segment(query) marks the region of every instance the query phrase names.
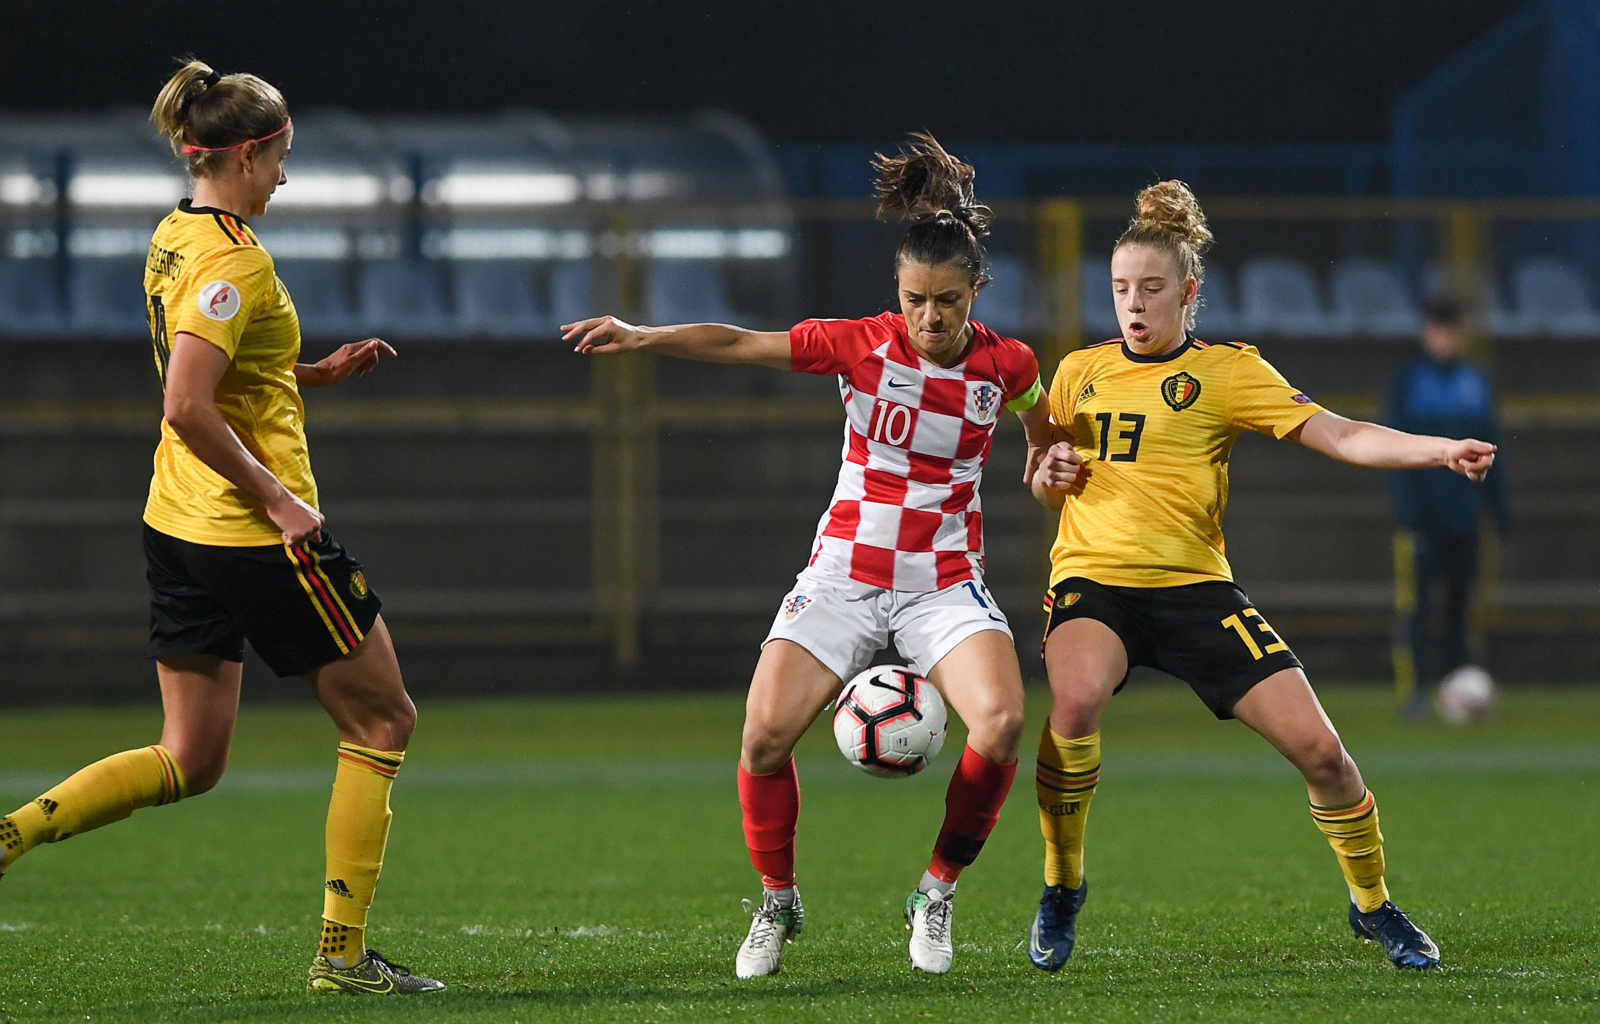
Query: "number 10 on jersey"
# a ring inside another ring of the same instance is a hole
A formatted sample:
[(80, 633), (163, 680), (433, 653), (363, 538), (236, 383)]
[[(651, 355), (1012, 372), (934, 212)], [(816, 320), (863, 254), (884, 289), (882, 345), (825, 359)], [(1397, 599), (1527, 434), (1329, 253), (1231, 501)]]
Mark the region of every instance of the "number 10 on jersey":
[(910, 436), (914, 419), (911, 408), (907, 406), (879, 399), (875, 402), (869, 436), (870, 440), (883, 442), (896, 447), (904, 446)]

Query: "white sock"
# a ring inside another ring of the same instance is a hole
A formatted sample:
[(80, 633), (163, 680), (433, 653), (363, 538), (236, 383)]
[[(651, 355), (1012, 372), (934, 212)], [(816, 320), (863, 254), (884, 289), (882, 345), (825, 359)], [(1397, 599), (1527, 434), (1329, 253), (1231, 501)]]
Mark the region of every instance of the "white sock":
[(952, 895), (957, 883), (953, 882), (946, 882), (933, 876), (930, 872), (925, 871), (917, 890), (924, 894), (932, 894), (935, 890), (947, 897)]
[(797, 887), (792, 886), (782, 889), (765, 889), (766, 901), (780, 909), (788, 909), (793, 907), (797, 901)]

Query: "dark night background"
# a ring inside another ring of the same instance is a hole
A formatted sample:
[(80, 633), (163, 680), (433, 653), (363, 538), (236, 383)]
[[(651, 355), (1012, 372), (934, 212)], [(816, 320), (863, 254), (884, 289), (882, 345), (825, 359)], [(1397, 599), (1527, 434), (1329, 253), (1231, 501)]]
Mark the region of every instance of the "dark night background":
[(564, 114), (671, 114), (707, 107), (731, 108), (778, 141), (878, 141), (920, 126), (966, 140), (1141, 143), (1380, 141), (1388, 136), (1390, 106), (1401, 92), (1517, 7), (1521, 0), (1391, 3), (1265, 2), (1027, 3), (1010, 0), (875, 3), (858, 0), (662, 3), (617, 0), (398, 2), (153, 2), (11, 3), (0, 40), (0, 111), (89, 110), (150, 103), (176, 55), (191, 52), (224, 71), (253, 70), (277, 84), (297, 109), (336, 105), (367, 112), (493, 110), (518, 105)]

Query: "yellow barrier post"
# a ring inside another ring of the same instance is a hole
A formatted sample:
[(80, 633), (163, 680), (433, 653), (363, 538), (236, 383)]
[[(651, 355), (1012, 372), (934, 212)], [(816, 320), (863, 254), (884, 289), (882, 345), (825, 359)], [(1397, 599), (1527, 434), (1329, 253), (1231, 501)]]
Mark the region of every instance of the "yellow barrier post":
[[(592, 361), (592, 400), (596, 421), (593, 437), (592, 484), (594, 519), (591, 530), (596, 622), (611, 640), (615, 667), (626, 674), (637, 671), (641, 663), (641, 622), (644, 593), (654, 575), (646, 563), (653, 550), (656, 467), (654, 377), (650, 358), (641, 352)], [(617, 212), (610, 226), (611, 257), (619, 316), (639, 320), (640, 306), (636, 267), (632, 258), (633, 226), (626, 210)]]
[[(1490, 261), (1485, 258), (1489, 248), (1486, 218), (1475, 207), (1453, 204), (1445, 216), (1446, 246), (1453, 292), (1466, 314), (1466, 346), (1469, 354), (1488, 374), (1493, 372), (1493, 351), (1488, 328), (1493, 291)], [(1500, 571), (1498, 536), (1491, 530), (1481, 536), (1478, 588), (1469, 644), (1474, 658), (1482, 662), (1487, 656), (1487, 630), (1498, 618), (1498, 586)]]
[[(1082, 344), (1081, 254), (1083, 241), (1083, 219), (1080, 204), (1067, 200), (1049, 200), (1037, 206), (1035, 223), (1039, 281), (1045, 317), (1044, 334), (1038, 352), (1041, 382), (1048, 387), (1062, 359)], [(1057, 532), (1059, 514), (1048, 509), (1037, 519), (1039, 534), (1035, 544), (1047, 557)]]

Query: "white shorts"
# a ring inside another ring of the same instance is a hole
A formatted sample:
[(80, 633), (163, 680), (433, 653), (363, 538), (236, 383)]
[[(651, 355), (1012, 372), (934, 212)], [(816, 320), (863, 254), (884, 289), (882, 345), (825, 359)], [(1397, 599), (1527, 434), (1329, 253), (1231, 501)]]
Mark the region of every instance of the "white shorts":
[(996, 630), (1013, 637), (1007, 620), (980, 579), (967, 580), (935, 592), (898, 591), (875, 587), (840, 575), (809, 568), (798, 575), (796, 584), (782, 603), (763, 646), (775, 639), (789, 640), (802, 646), (845, 682), (867, 668), (875, 654), (886, 646), (892, 633), (896, 648), (918, 674), (925, 675), (964, 639), (984, 630)]

